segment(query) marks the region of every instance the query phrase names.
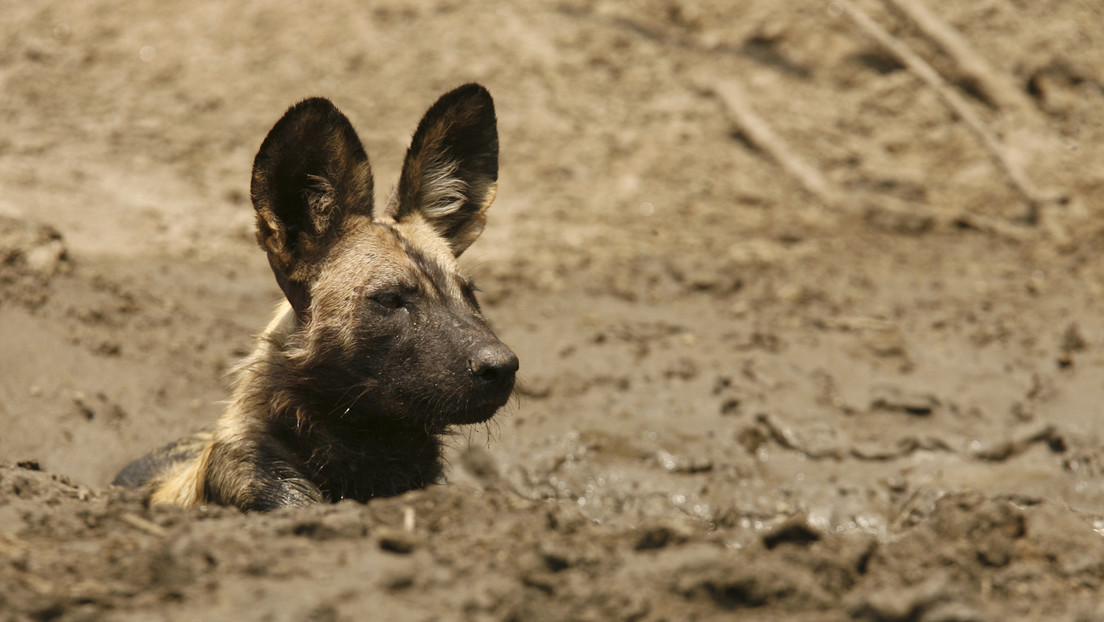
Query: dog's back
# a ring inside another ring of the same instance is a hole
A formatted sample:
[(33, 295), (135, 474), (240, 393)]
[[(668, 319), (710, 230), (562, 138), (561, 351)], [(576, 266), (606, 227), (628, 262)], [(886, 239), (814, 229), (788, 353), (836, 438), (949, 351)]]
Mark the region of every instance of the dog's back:
[(159, 448), (132, 462), (117, 474), (112, 484), (132, 488), (154, 485), (158, 486), (176, 472), (195, 461), (203, 452), (212, 439), (212, 432), (202, 431)]

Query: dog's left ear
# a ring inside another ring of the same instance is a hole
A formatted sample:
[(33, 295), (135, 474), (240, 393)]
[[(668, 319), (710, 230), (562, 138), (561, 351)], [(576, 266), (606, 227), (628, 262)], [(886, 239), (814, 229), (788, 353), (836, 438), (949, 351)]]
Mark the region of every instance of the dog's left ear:
[(459, 256), (480, 234), (485, 226), (487, 209), (495, 198), (498, 169), (498, 139), (493, 101), (485, 88), (475, 83), (462, 86), (442, 96), (424, 115), (413, 137), (405, 159), (397, 191), (388, 207), (389, 215), (398, 222), (418, 213), (447, 241), (454, 255)]
[(341, 222), (352, 214), (372, 215), (373, 180), (368, 158), (355, 131), (346, 117), (327, 99), (314, 98), (303, 101), (289, 109), (268, 134), (255, 159), (250, 192), (257, 216), (257, 241), (267, 253), (270, 264), (283, 291), (300, 317), (304, 315), (310, 303), (309, 284), (322, 257), (338, 236)]

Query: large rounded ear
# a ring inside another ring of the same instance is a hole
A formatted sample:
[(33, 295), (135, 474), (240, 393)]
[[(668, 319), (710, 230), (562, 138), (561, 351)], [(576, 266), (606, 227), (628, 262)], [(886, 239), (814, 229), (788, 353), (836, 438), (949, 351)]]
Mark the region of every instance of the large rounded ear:
[(303, 101), (289, 109), (268, 134), (255, 159), (250, 192), (257, 216), (257, 241), (266, 252), (278, 282), (298, 314), (302, 316), (310, 302), (307, 284), (314, 275), (317, 263), (334, 240), (343, 220), (354, 213), (372, 215), (373, 180), (368, 158), (356, 133), (348, 120), (330, 101), (319, 97)]
[(455, 255), (459, 256), (482, 232), (486, 218), (485, 212), (494, 199), (498, 172), (498, 139), (493, 101), (486, 89), (478, 84), (466, 84), (442, 96), (424, 115), (413, 137), (405, 159), (397, 192), (388, 208), (393, 218), (398, 221), (419, 213), (447, 242)]

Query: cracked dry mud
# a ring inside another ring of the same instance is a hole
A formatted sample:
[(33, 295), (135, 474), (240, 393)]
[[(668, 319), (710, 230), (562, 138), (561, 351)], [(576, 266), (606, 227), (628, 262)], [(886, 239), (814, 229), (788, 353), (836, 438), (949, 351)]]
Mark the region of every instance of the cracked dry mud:
[[(721, 620), (1104, 620), (1104, 443), (1100, 425), (1104, 380), (1104, 9), (1091, 2), (927, 3), (1027, 105), (988, 103), (947, 53), (880, 1), (853, 2), (934, 67), (999, 141), (1006, 154), (1049, 197), (1037, 225), (1019, 224), (1025, 207), (982, 144), (926, 85), (827, 2), (680, 0), (461, 3), (449, 2), (159, 4), (87, 2), (7, 3), (0, 33), (0, 418), (0, 620), (262, 619), (267, 620)], [(450, 440), (448, 484), (394, 498), (256, 515), (218, 507), (190, 510), (147, 506), (141, 494), (106, 486), (126, 460), (213, 421), (227, 392), (226, 372), (263, 325), (279, 292), (252, 237), (248, 170), (261, 137), (290, 103), (313, 94), (330, 97), (349, 115), (366, 143), (382, 191), (395, 180), (410, 128), (437, 94), (466, 80), (483, 82), (496, 98), (502, 154), (500, 188), (485, 235), (464, 255), (497, 331), (523, 361), (517, 399), (488, 426), (459, 432)], [(721, 81), (736, 81), (745, 103), (795, 155), (823, 176), (835, 199), (816, 198), (738, 126), (717, 91)]]

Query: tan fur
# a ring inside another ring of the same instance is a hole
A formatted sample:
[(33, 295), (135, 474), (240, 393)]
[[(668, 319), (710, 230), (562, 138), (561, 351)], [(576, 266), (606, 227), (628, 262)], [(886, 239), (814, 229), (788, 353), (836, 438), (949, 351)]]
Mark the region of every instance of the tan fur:
[(253, 353), (239, 363), (235, 370), (234, 393), (230, 403), (219, 420), (214, 432), (209, 435), (202, 451), (194, 460), (176, 465), (152, 486), (151, 504), (170, 504), (185, 507), (193, 507), (209, 502), (203, 493), (212, 449), (216, 442), (236, 443), (250, 434), (248, 423), (259, 415), (249, 412), (252, 393), (252, 379), (257, 369), (295, 328), (295, 315), (290, 304), (283, 300), (277, 307), (273, 318), (258, 338), (258, 344)]
[[(418, 212), (409, 216), (395, 227), (403, 233), (404, 237), (416, 246), (428, 257), (440, 265), (448, 272), (458, 274), (464, 274), (448, 242), (442, 239), (429, 221)], [(450, 288), (455, 288), (455, 283), (449, 283)]]
[(206, 472), (212, 446), (212, 442), (208, 441), (198, 458), (192, 461), (182, 463), (172, 468), (162, 479), (154, 485), (150, 500), (154, 504), (170, 504), (185, 507), (193, 507), (204, 503), (204, 484)]

